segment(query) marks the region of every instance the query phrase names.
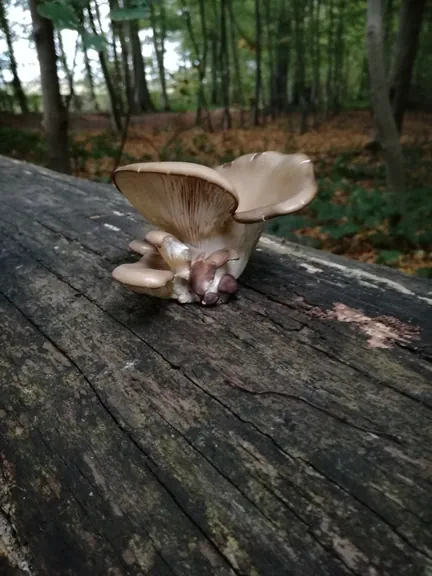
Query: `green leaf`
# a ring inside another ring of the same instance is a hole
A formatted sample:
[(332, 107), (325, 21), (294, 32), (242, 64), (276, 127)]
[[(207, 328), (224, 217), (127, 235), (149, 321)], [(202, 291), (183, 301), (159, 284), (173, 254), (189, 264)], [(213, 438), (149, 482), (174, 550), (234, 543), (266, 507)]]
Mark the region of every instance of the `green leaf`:
[(71, 6), (59, 1), (48, 1), (38, 5), (38, 11), (41, 16), (52, 21), (54, 26), (58, 29), (64, 29), (77, 30), (79, 26), (79, 22), (74, 10)]
[(124, 8), (118, 8), (111, 11), (110, 16), (111, 20), (116, 21), (120, 21), (137, 20), (149, 17), (150, 12), (148, 6), (140, 6), (142, 7)]
[(85, 31), (82, 34), (83, 44), (86, 49), (93, 49), (99, 52), (104, 51), (106, 44), (106, 39), (103, 35), (91, 34)]
[(432, 278), (432, 268), (420, 268), (416, 271), (416, 275), (423, 278)]
[(394, 250), (381, 250), (379, 254), (377, 259), (378, 263), (388, 265), (393, 265), (397, 264), (399, 259), (402, 254), (400, 251)]

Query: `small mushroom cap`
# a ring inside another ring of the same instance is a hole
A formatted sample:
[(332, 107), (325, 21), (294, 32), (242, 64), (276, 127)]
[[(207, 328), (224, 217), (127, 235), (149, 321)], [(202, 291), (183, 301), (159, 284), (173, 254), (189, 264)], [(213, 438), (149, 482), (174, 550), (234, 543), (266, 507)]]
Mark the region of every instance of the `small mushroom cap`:
[(148, 254), (144, 256), (138, 262), (134, 263), (123, 264), (115, 268), (112, 273), (114, 279), (130, 287), (137, 288), (149, 288), (153, 289), (165, 287), (174, 277), (173, 272), (167, 268), (165, 263), (159, 255)]
[(130, 242), (129, 247), (130, 250), (136, 253), (143, 255), (153, 253), (151, 254), (156, 254), (156, 248), (148, 242), (139, 240), (134, 240)]
[(169, 281), (173, 279), (174, 275), (171, 271), (150, 269), (144, 267), (138, 262), (133, 264), (125, 264), (118, 267), (113, 271), (113, 277), (118, 281), (129, 286), (132, 286), (146, 288), (160, 288), (166, 285)]
[(152, 245), (158, 247), (160, 247), (165, 239), (171, 235), (170, 233), (160, 230), (150, 230), (152, 231), (148, 232), (145, 238), (146, 242), (147, 242)]
[(244, 155), (231, 162), (215, 168), (218, 173), (231, 182), (239, 197), (239, 205), (234, 217), (236, 221), (246, 223), (259, 222), (300, 210), (312, 201), (317, 192), (317, 185), (311, 160), (305, 154), (296, 154), (288, 155), (273, 151)]
[(169, 233), (182, 242), (194, 244), (205, 238), (218, 234), (232, 217), (238, 206), (238, 198), (233, 184), (222, 175), (211, 168), (193, 163), (181, 162), (151, 162), (127, 165), (119, 168), (114, 172), (114, 182), (117, 187), (148, 222)]

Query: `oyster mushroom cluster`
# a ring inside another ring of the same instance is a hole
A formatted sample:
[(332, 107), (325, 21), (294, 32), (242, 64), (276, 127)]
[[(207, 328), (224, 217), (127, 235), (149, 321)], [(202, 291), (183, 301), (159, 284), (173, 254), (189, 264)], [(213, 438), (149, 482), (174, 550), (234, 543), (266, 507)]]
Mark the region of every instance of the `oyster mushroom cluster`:
[(119, 190), (148, 222), (157, 228), (148, 233), (144, 241), (136, 240), (129, 245), (130, 250), (142, 256), (136, 263), (119, 265), (113, 272), (114, 279), (137, 292), (185, 303), (198, 303), (209, 306), (224, 302), (238, 290), (238, 279), (245, 267), (264, 230), (265, 221), (275, 217), (296, 212), (311, 202), (318, 191), (311, 160), (303, 154), (288, 155), (271, 151), (240, 156), (233, 161), (213, 168), (186, 162), (154, 162), (125, 165), (114, 172), (114, 182)]

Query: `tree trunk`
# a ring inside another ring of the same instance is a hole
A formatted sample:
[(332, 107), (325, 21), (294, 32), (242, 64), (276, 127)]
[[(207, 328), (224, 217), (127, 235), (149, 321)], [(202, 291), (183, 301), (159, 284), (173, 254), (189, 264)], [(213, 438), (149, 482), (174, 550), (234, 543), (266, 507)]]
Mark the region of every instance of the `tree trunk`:
[(425, 6), (425, 0), (402, 0), (400, 12), (400, 20), (398, 37), (396, 45), (394, 57), (389, 77), (390, 95), (390, 99), (393, 113), (399, 134), (401, 134), (404, 114), (408, 103), (412, 74), (417, 51), (423, 13)]
[(308, 100), (306, 96), (305, 75), (306, 68), (305, 31), (305, 22), (306, 6), (304, 0), (295, 0), (294, 4), (295, 24), (296, 67), (295, 72), (294, 103), (299, 108), (301, 113), (300, 126), (300, 134), (307, 132), (308, 120)]
[[(98, 54), (101, 67), (107, 90), (110, 103), (111, 117), (114, 129), (120, 134), (122, 131), (122, 122), (118, 104), (118, 100), (116, 92), (106, 60), (106, 55), (104, 51), (99, 51)], [(97, 32), (90, 2), (88, 5), (88, 15), (90, 24), (93, 34), (97, 35)]]
[(9, 23), (7, 19), (3, 0), (0, 0), (0, 30), (2, 30), (5, 36), (7, 46), (10, 65), (10, 69), (12, 76), (12, 85), (15, 99), (16, 99), (23, 114), (28, 113), (28, 102), (19, 77), (18, 73), (11, 32), (9, 27)]
[(71, 172), (68, 144), (68, 117), (61, 97), (57, 69), (57, 62), (55, 49), (53, 25), (51, 21), (40, 16), (38, 10), (38, 0), (29, 0), (33, 30), (40, 70), (43, 102), (43, 125), (47, 136), (48, 156), (48, 165), (51, 169), (66, 173)]
[[(113, 31), (119, 39), (121, 56), (122, 72), (120, 75), (124, 84), (127, 107), (129, 111), (133, 111), (134, 107), (134, 100), (131, 82), (131, 78), (129, 64), (129, 49), (125, 32), (125, 22), (112, 22)], [(118, 0), (109, 0), (110, 10), (112, 11), (118, 8), (119, 6)]]
[(244, 126), (244, 109), (246, 105), (242, 76), (242, 72), (239, 60), (237, 42), (237, 37), (233, 9), (233, 0), (228, 0), (228, 7), (230, 19), (230, 25), (231, 47), (235, 77), (234, 89), (235, 87), (233, 99), (240, 107), (240, 125), (242, 129)]
[[(211, 35), (211, 58), (212, 62), (211, 67), (211, 105), (216, 106), (221, 102), (219, 91), (221, 64), (218, 57), (219, 40), (217, 30), (217, 26), (216, 24), (212, 26)], [(218, 22), (220, 18), (217, 5), (216, 0), (213, 0), (212, 4), (213, 12), (213, 22)]]
[(336, 37), (334, 45), (334, 71), (333, 94), (333, 101), (332, 103), (333, 113), (337, 114), (340, 112), (341, 104), (341, 97), (343, 78), (344, 50), (345, 43), (344, 42), (344, 29), (345, 7), (345, 0), (340, 0), (338, 13), (337, 24)]
[(159, 76), (161, 87), (161, 92), (162, 108), (165, 112), (170, 110), (169, 100), (167, 94), (164, 61), (165, 46), (166, 30), (166, 23), (164, 1), (160, 0), (157, 3), (160, 8), (160, 32), (158, 32), (154, 2), (150, 2), (150, 17), (152, 29), (153, 42), (158, 68)]
[(276, 119), (276, 83), (274, 63), (274, 36), (272, 24), (273, 20), (274, 20), (272, 12), (272, 5), (270, 0), (266, 0), (264, 3), (265, 18), (266, 24), (267, 48), (268, 58), (269, 80), (269, 100), (270, 114), (273, 121)]
[(94, 108), (95, 112), (99, 112), (99, 107), (96, 96), (95, 91), (93, 75), (90, 62), (87, 51), (84, 47), (84, 60), (88, 84), (89, 86), (90, 98), (93, 103)]
[(328, 118), (330, 114), (331, 107), (333, 100), (333, 87), (332, 83), (333, 75), (333, 52), (334, 38), (334, 9), (333, 0), (329, 0), (328, 7), (329, 16), (328, 31), (327, 63), (326, 95), (326, 117)]
[(261, 91), (261, 23), (260, 4), (260, 0), (255, 0), (255, 32), (256, 36), (255, 45), (256, 65), (255, 88), (255, 93), (254, 97), (255, 101), (254, 114), (254, 125), (257, 126), (260, 124), (260, 113)]
[(386, 69), (387, 71), (390, 67), (391, 61), (391, 48), (393, 44), (394, 23), (395, 9), (394, 0), (385, 0), (384, 4), (383, 27), (383, 31), (384, 53)]
[(315, 19), (312, 9), (311, 18), (313, 25), (311, 28), (313, 32), (311, 40), (311, 51), (313, 55), (312, 61), (313, 71), (312, 105), (314, 128), (318, 127), (319, 120), (318, 116), (319, 114), (321, 98), (321, 58), (320, 35), (320, 9), (321, 5), (320, 0), (317, 0), (316, 5), (316, 10)]
[(79, 111), (81, 110), (81, 102), (79, 97), (75, 94), (74, 87), (74, 78), (73, 78), (76, 61), (77, 52), (78, 48), (78, 40), (75, 46), (74, 60), (73, 63), (72, 70), (70, 70), (67, 61), (67, 57), (64, 49), (62, 37), (60, 29), (57, 32), (58, 45), (60, 53), (59, 59), (60, 59), (68, 84), (69, 92), (65, 99), (65, 107), (68, 112), (72, 101), (74, 102), (76, 110)]
[(223, 119), (223, 127), (231, 129), (232, 125), (232, 122), (230, 110), (230, 98), (229, 94), (230, 88), (230, 77), (229, 62), (227, 41), (226, 18), (226, 6), (227, 0), (221, 0), (220, 5), (220, 21), (221, 37), (220, 52), (221, 74), (222, 91), (224, 108)]
[(277, 37), (276, 60), (275, 90), (276, 94), (276, 108), (279, 113), (286, 113), (288, 108), (288, 76), (290, 60), (291, 42), (291, 34), (292, 20), (288, 11), (286, 0), (281, 0), (278, 22)]
[[(114, 64), (114, 70), (113, 77), (120, 114), (123, 116), (125, 111), (124, 100), (125, 95), (122, 89), (123, 79), (122, 71), (117, 46), (117, 38), (119, 38), (119, 32), (121, 28), (121, 23), (111, 20), (110, 25), (112, 37), (112, 53)], [(109, 0), (110, 11), (112, 11), (115, 3), (111, 0)], [(126, 95), (126, 101), (127, 99), (127, 93)]]
[(130, 21), (129, 25), (130, 37), (132, 52), (133, 66), (135, 86), (135, 96), (137, 100), (137, 105), (140, 112), (153, 112), (155, 108), (151, 99), (146, 80), (144, 58), (143, 60), (141, 43), (138, 32), (138, 25), (136, 21)]
[(403, 215), (404, 205), (404, 172), (402, 151), (397, 127), (392, 113), (387, 84), (385, 70), (382, 21), (382, 0), (367, 0), (367, 14), (366, 37), (372, 100), (375, 124), (380, 144), (383, 151), (387, 172), (387, 179), (389, 187), (394, 195), (399, 212)]

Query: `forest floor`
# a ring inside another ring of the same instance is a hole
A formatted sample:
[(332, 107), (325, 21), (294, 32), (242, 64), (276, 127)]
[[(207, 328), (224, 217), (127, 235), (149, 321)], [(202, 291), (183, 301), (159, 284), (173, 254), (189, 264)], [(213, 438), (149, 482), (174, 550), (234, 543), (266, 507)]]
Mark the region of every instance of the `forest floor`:
[[(388, 265), (410, 274), (432, 277), (432, 114), (411, 113), (406, 116), (402, 141), (406, 162), (408, 187), (403, 218), (396, 227), (389, 227), (395, 204), (385, 191), (385, 171), (381, 155), (367, 149), (373, 133), (371, 113), (367, 111), (345, 112), (302, 134), (298, 132), (299, 118), (294, 116), (258, 127), (241, 128), (239, 111), (233, 113), (234, 128), (221, 131), (221, 111), (212, 112), (213, 132), (194, 126), (194, 113), (161, 113), (132, 117), (120, 164), (142, 161), (171, 160), (196, 162), (208, 165), (221, 164), (245, 153), (273, 150), (289, 153), (302, 151), (312, 158), (319, 183), (319, 193), (313, 203), (299, 214), (269, 221), (268, 231), (282, 237), (365, 262)], [(108, 182), (118, 159), (121, 138), (110, 134), (109, 118), (103, 115), (71, 115), (70, 124), (74, 175)], [(2, 114), (0, 121), (0, 153), (38, 163), (44, 164), (44, 150), (40, 115), (32, 114), (25, 117)], [(244, 121), (251, 119), (245, 114)]]

